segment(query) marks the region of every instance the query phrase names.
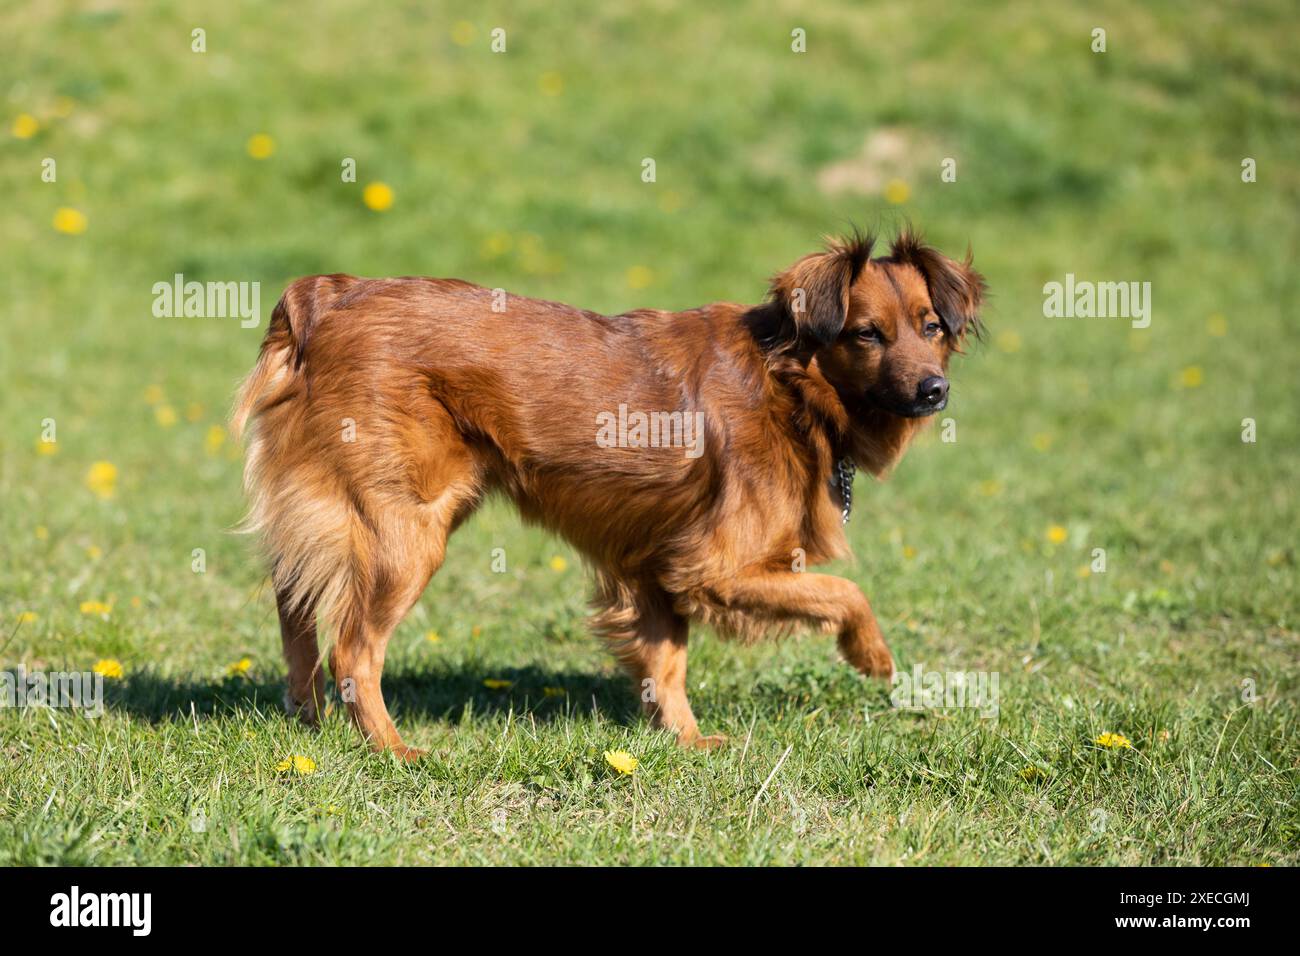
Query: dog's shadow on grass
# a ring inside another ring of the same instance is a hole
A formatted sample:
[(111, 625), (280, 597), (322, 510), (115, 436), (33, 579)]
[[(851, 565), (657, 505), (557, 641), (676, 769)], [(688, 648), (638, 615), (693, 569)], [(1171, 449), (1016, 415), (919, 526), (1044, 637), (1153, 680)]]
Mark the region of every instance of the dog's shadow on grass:
[[(395, 720), (424, 717), (455, 724), (469, 715), (486, 716), (507, 714), (524, 715), (537, 722), (549, 722), (597, 712), (622, 723), (632, 722), (639, 710), (626, 677), (585, 672), (561, 671), (531, 666), (501, 670), (486, 679), (481, 668), (443, 668), (427, 671), (397, 671), (383, 676), (384, 698)], [(247, 711), (267, 717), (284, 716), (285, 679), (238, 676), (209, 680), (173, 679), (138, 671), (119, 686), (106, 688), (105, 707), (155, 722), (173, 719), (216, 719)], [(327, 698), (337, 711), (343, 708), (336, 685), (328, 683)]]

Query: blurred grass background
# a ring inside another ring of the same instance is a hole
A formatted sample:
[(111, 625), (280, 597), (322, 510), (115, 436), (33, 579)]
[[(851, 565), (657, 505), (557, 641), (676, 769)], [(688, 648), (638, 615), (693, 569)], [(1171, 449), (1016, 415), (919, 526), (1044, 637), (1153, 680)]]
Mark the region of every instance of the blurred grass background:
[[(655, 845), (637, 801), (696, 820), (693, 862), (1294, 862), (1296, 776), (1295, 481), (1300, 454), (1294, 367), (1300, 83), (1295, 6), (1282, 0), (1224, 8), (1104, 3), (1079, 11), (1018, 1), (975, 9), (942, 3), (611, 5), (138, 3), (7, 3), (0, 158), (9, 201), (0, 210), (4, 287), (0, 358), (0, 663), (84, 669), (103, 657), (123, 662), (112, 713), (99, 722), (0, 713), (10, 772), (0, 774), (0, 859), (178, 861), (419, 861), (404, 824), (454, 804), (460, 840), (428, 858), (525, 862), (685, 859), (683, 845)], [(911, 721), (888, 711), (886, 690), (857, 682), (822, 639), (742, 650), (703, 636), (692, 656), (692, 698), (704, 729), (752, 739), (747, 755), (681, 756), (627, 716), (624, 687), (583, 624), (585, 585), (576, 554), (493, 504), (453, 539), (449, 560), (391, 645), (388, 683), (407, 739), (435, 749), (432, 772), (389, 767), (358, 753), (345, 727), (312, 737), (274, 716), (281, 672), (274, 612), (251, 543), (228, 533), (242, 513), (238, 453), (220, 431), (236, 383), (252, 364), (271, 306), (288, 280), (309, 273), (452, 276), (605, 312), (760, 299), (767, 277), (851, 222), (888, 232), (908, 219), (951, 255), (970, 247), (992, 290), (987, 339), (953, 368), (956, 443), (922, 440), (887, 484), (860, 483), (850, 532), (858, 560), (837, 570), (864, 584), (902, 666), (1002, 672), (1003, 716), (996, 731), (962, 716)], [(1153, 324), (1042, 317), (1043, 285), (1065, 276), (1153, 284)], [(152, 285), (181, 272), (188, 280), (261, 282), (262, 326), (243, 330), (236, 319), (154, 318)], [(195, 793), (231, 774), (243, 779), (229, 807), (242, 842), (184, 827)], [(296, 747), (322, 764), (305, 789), (351, 774), (330, 799), (252, 775)], [(1108, 729), (1148, 742), (1132, 769), (1109, 777), (1077, 752)], [(646, 761), (632, 790), (605, 778), (590, 751), (634, 739)], [(546, 824), (526, 814), (513, 844), (488, 826), (490, 805), (534, 805), (557, 801)], [(758, 784), (788, 744), (799, 744), (756, 827), (740, 831)], [(1095, 806), (1124, 817), (1128, 829), (1098, 838), (1088, 825)], [(821, 827), (792, 840), (785, 796)], [(109, 498), (86, 486), (96, 461), (116, 470)], [(392, 206), (376, 212), (362, 198), (370, 183), (389, 186)], [(1045, 794), (1020, 776), (1028, 764), (1051, 768)], [(540, 718), (532, 743), (511, 737), (513, 721)], [(509, 553), (511, 574), (489, 574), (490, 550)], [(226, 680), (225, 667), (247, 655), (248, 679)], [(58, 424), (54, 451), (39, 442), (45, 418)], [(1242, 158), (1258, 161), (1258, 183), (1241, 182)], [(1107, 549), (1107, 572), (1087, 571), (1096, 547)], [(1257, 420), (1258, 442), (1241, 442), (1242, 419)], [(357, 183), (340, 181), (343, 158), (356, 159)], [(1093, 28), (1107, 30), (1107, 52), (1091, 52)], [(507, 52), (489, 50), (496, 26), (506, 28)], [(791, 52), (793, 29), (807, 31), (807, 53)], [(194, 548), (206, 550), (207, 573), (191, 573)], [(41, 182), (44, 158), (57, 160), (57, 182)], [(946, 157), (957, 160), (957, 182), (939, 180)], [(193, 29), (206, 30), (206, 53), (191, 52)], [(505, 693), (481, 686), (492, 676), (515, 681)], [(387, 816), (365, 809), (387, 787)], [(269, 137), (270, 155), (249, 155), (257, 135)], [(655, 159), (657, 182), (641, 181), (644, 158)], [(171, 719), (194, 706), (205, 725)]]

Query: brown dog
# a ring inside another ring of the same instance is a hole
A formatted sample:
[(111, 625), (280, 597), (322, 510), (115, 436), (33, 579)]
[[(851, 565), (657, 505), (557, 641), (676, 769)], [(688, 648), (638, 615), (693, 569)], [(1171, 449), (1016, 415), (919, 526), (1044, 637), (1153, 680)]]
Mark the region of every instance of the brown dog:
[(566, 537), (596, 569), (596, 625), (649, 700), (646, 712), (684, 745), (713, 746), (722, 738), (701, 736), (685, 693), (688, 622), (694, 619), (741, 637), (807, 624), (834, 632), (846, 660), (865, 674), (889, 677), (894, 664), (865, 595), (847, 579), (798, 571), (843, 554), (853, 465), (879, 475), (894, 465), (925, 418), (946, 406), (948, 358), (976, 327), (985, 284), (969, 263), (950, 260), (906, 232), (893, 243), (889, 256), (871, 259), (872, 239), (856, 235), (800, 260), (773, 280), (768, 301), (754, 308), (725, 302), (679, 313), (639, 310), (611, 317), (451, 280), (317, 276), (294, 281), (274, 310), (259, 360), (241, 389), (233, 424), (237, 435), (254, 415), (245, 475), (253, 506), (248, 525), (260, 533), (270, 560), (288, 669), (287, 706), (314, 722), (325, 694), (315, 625), (319, 613), (334, 637), (329, 664), (353, 719), (373, 746), (413, 758), (388, 715), (380, 684), (387, 640), (442, 563), (448, 536), (495, 490), (514, 501), (523, 517)]

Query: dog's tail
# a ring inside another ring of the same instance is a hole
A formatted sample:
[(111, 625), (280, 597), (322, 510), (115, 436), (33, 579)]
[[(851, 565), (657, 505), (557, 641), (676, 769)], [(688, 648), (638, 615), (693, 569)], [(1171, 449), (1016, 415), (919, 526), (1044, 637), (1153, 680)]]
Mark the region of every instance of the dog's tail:
[[(359, 279), (342, 274), (303, 278), (291, 284), (274, 308), (256, 365), (240, 387), (231, 419), (231, 432), (240, 440), (252, 424), (245, 457), (244, 485), (252, 507), (237, 530), (258, 535), (272, 567), (272, 579), (282, 611), (318, 611), (337, 629), (357, 604), (351, 598), (357, 582), (364, 579), (370, 551), (365, 521), (332, 471), (317, 467), (301, 450), (304, 405), (294, 397), (305, 394), (307, 348), (318, 322)], [(279, 405), (285, 413), (269, 414)]]
[(237, 441), (242, 438), (250, 418), (279, 399), (295, 374), (301, 371), (310, 337), (319, 318), (334, 305), (335, 301), (359, 280), (355, 277), (339, 274), (306, 277), (295, 281), (287, 289), (274, 308), (257, 363), (240, 387), (231, 420), (231, 429)]

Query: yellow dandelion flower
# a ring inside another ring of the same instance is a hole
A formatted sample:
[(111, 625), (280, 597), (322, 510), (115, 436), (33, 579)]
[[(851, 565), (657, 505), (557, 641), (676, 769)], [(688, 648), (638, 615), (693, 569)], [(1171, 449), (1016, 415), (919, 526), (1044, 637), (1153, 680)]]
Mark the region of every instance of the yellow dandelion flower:
[(141, 598), (137, 596), (133, 596), (130, 600), (130, 606), (134, 609), (138, 609), (142, 607), (143, 603)]
[(1030, 765), (1022, 769), (1019, 774), (1025, 781), (1033, 783), (1045, 780), (1048, 776), (1046, 772), (1039, 767), (1034, 765)]
[(1227, 335), (1227, 322), (1225, 316), (1220, 313), (1214, 313), (1207, 318), (1207, 331), (1210, 336), (1215, 337), (1223, 337)]
[(1202, 368), (1196, 365), (1192, 365), (1184, 368), (1181, 372), (1179, 378), (1180, 385), (1184, 388), (1190, 389), (1200, 387), (1203, 383), (1204, 378)]
[(177, 422), (178, 418), (177, 413), (171, 405), (166, 404), (162, 404), (155, 407), (154, 411), (156, 420), (159, 425), (165, 428), (173, 427)]
[(626, 275), (626, 280), (628, 285), (631, 289), (638, 290), (647, 288), (652, 282), (654, 277), (652, 272), (649, 268), (642, 265), (637, 265), (628, 269)]
[(105, 461), (97, 461), (91, 466), (85, 478), (86, 485), (92, 492), (102, 499), (109, 499), (114, 496), (116, 483), (118, 474), (117, 469), (112, 463)]
[(980, 482), (978, 489), (980, 494), (985, 497), (996, 497), (1003, 493), (1003, 484), (999, 481), (995, 479), (988, 479)]
[(1000, 333), (996, 340), (997, 347), (1002, 351), (1011, 354), (1019, 352), (1022, 346), (1022, 340), (1020, 335), (1016, 331), (1008, 330)]
[(425, 633), (425, 640), (430, 643), (439, 643), (442, 639), (436, 630), (431, 630)]
[(1060, 544), (1065, 542), (1068, 537), (1068, 531), (1064, 526), (1053, 524), (1048, 527), (1045, 534), (1047, 540), (1055, 544)]
[(1124, 735), (1110, 732), (1106, 732), (1095, 738), (1094, 743), (1102, 747), (1110, 749), (1132, 749), (1131, 742)]
[(549, 698), (553, 698), (566, 696), (567, 692), (563, 687), (549, 686), (545, 686), (543, 689), (543, 696)]
[(219, 425), (213, 424), (208, 429), (205, 434), (204, 444), (206, 453), (211, 456), (218, 454), (225, 441), (226, 435), (226, 429)]
[(155, 405), (162, 403), (165, 399), (164, 391), (160, 385), (156, 384), (152, 384), (147, 386), (143, 393), (144, 399), (148, 404)]
[(47, 441), (38, 437), (36, 444), (36, 449), (38, 454), (44, 456), (51, 456), (57, 454), (58, 450), (57, 442), (53, 441)]
[(60, 207), (56, 211), (52, 221), (53, 228), (57, 231), (69, 235), (78, 235), (87, 231), (88, 223), (86, 216), (78, 210), (68, 207)]
[(465, 47), (469, 45), (473, 40), (475, 35), (475, 28), (471, 22), (464, 20), (460, 20), (455, 23), (452, 29), (451, 34), (452, 41), (458, 46)]
[(1081, 579), (1085, 579), (1091, 576), (1092, 572), (1091, 567), (1086, 564), (1079, 566), (1076, 570), (1076, 576)]
[(370, 210), (379, 212), (388, 210), (392, 206), (394, 199), (393, 190), (387, 184), (380, 182), (375, 182), (367, 185), (363, 191), (363, 202)]
[(910, 187), (907, 182), (900, 179), (893, 179), (886, 186), (884, 190), (884, 197), (890, 203), (896, 205), (901, 205), (907, 202), (910, 196)]
[(490, 259), (499, 257), (509, 252), (513, 244), (511, 236), (504, 232), (496, 232), (487, 237), (484, 241), (481, 248), (483, 256)]
[(45, 526), (41, 525), (34, 528), (34, 534), (37, 540), (44, 541), (49, 539), (49, 529)]
[(672, 213), (678, 211), (684, 204), (683, 198), (680, 193), (673, 190), (665, 190), (660, 193), (658, 200), (658, 206), (660, 210), (666, 213)]
[(471, 629), (471, 638), (475, 638), (479, 637), (482, 631), (481, 627), (477, 625), (473, 625)]
[(488, 678), (483, 680), (483, 684), (487, 689), (500, 690), (512, 688), (514, 682), (508, 679)]
[(112, 612), (112, 605), (97, 601), (85, 601), (80, 603), (79, 607), (81, 614), (89, 616), (98, 616), (107, 617)]
[(103, 554), (102, 550), (99, 546), (91, 544), (85, 548), (85, 552), (88, 558), (92, 560), (98, 560)]
[(52, 114), (58, 118), (63, 119), (69, 117), (74, 110), (76, 103), (73, 98), (62, 94), (54, 99), (51, 110)]
[(203, 405), (196, 402), (192, 402), (187, 405), (186, 412), (186, 419), (191, 423), (196, 423), (204, 417), (205, 409)]
[(905, 560), (913, 560), (917, 555), (917, 550), (913, 546), (905, 545), (902, 550), (902, 553)]
[(1032, 446), (1037, 450), (1044, 453), (1050, 450), (1054, 441), (1054, 437), (1049, 433), (1041, 432), (1035, 434), (1031, 440)]
[(40, 128), (40, 123), (35, 117), (27, 113), (19, 113), (14, 120), (11, 129), (13, 136), (20, 139), (29, 139), (36, 135)]
[(563, 77), (558, 71), (546, 71), (539, 78), (539, 88), (543, 95), (554, 97), (562, 95), (564, 88), (564, 82)]
[(603, 757), (609, 765), (621, 774), (628, 775), (633, 773), (637, 768), (639, 761), (628, 752), (619, 750), (610, 751), (606, 750)]
[(19, 623), (34, 623), (39, 619), (39, 615), (35, 612), (30, 611), (20, 612), (17, 619)]
[(292, 772), (298, 775), (309, 775), (315, 772), (317, 768), (315, 761), (308, 757), (300, 755), (292, 755), (276, 765), (276, 770), (281, 773)]
[(244, 657), (239, 660), (229, 665), (226, 669), (227, 676), (247, 676), (251, 670), (252, 662), (249, 657)]
[(275, 152), (276, 146), (274, 139), (266, 133), (257, 133), (249, 138), (246, 145), (246, 149), (249, 156), (257, 160), (267, 159)]
[(113, 659), (101, 659), (92, 667), (92, 671), (108, 679), (121, 679), (124, 675), (124, 669), (120, 661)]
[(551, 570), (558, 573), (563, 572), (567, 569), (567, 561), (563, 556), (557, 555), (551, 558), (549, 562), (549, 566)]

